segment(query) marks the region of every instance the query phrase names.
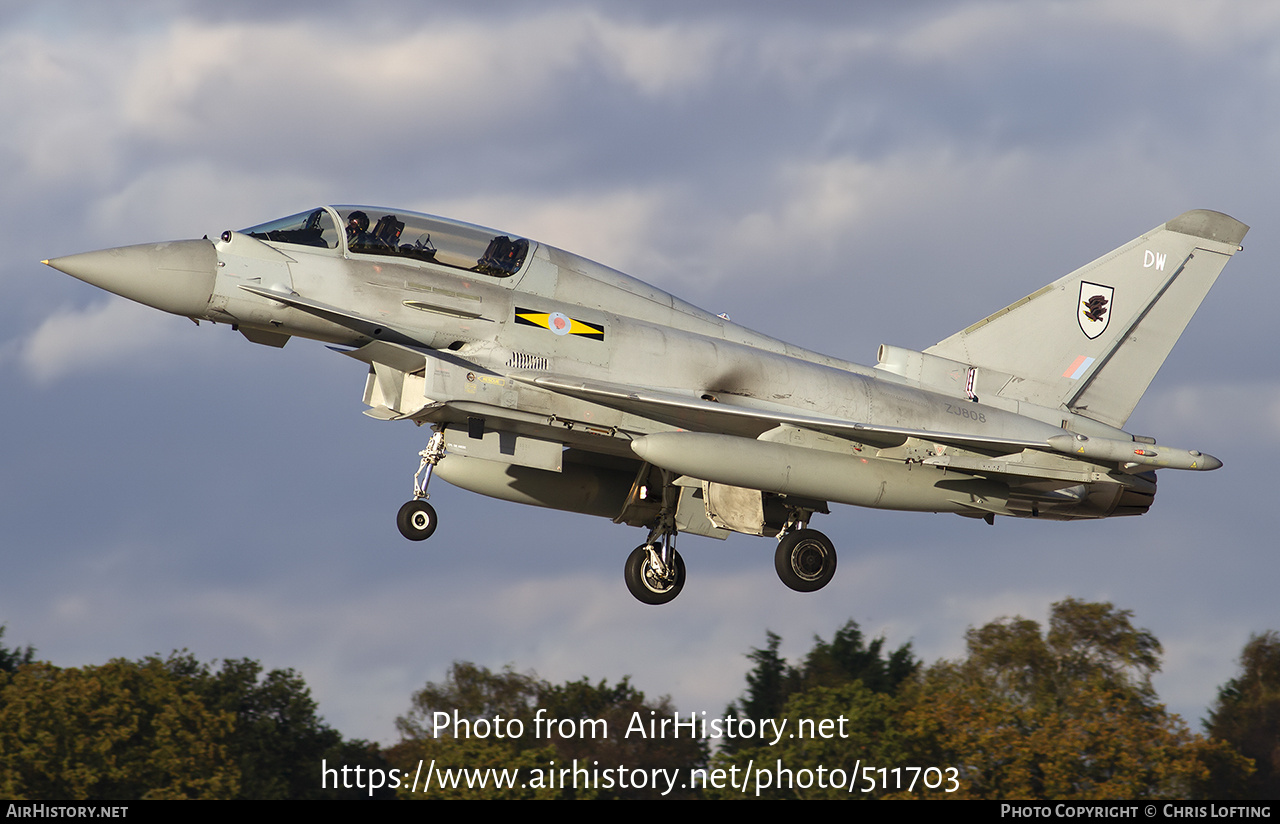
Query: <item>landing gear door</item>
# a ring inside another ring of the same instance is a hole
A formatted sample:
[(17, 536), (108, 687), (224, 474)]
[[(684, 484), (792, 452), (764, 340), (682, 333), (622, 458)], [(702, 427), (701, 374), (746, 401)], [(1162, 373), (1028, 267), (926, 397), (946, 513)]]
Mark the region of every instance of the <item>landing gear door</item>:
[(764, 497), (761, 491), (722, 484), (704, 482), (702, 490), (707, 518), (711, 523), (720, 528), (751, 535), (767, 535), (766, 526)]
[(680, 488), (680, 492), (675, 521), (680, 532), (716, 538), (722, 540), (727, 539), (730, 530), (719, 527), (708, 519), (703, 498), (703, 482), (683, 475), (674, 482)]

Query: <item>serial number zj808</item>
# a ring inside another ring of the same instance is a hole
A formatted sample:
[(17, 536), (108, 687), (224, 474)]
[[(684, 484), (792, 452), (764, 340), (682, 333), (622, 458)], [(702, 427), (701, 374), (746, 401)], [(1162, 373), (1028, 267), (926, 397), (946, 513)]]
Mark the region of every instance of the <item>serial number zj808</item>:
[(981, 423), (986, 423), (985, 415), (982, 411), (961, 405), (946, 404), (946, 409), (947, 413), (955, 415)]

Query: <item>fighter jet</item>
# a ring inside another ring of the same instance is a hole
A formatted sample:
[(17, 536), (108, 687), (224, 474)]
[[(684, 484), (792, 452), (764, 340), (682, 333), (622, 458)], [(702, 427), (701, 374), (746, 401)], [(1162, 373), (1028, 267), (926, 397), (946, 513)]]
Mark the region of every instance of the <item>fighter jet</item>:
[(1210, 471), (1222, 463), (1201, 451), (1170, 447), (1122, 428), (1172, 347), (1249, 228), (1218, 211), (1189, 211), (921, 351), (882, 344), (873, 368), (806, 350), (747, 329), (623, 273), (534, 240), (461, 222), (401, 210), (358, 206), (324, 206), (217, 237), (114, 248), (43, 261), (56, 269), (131, 300), (195, 320), (229, 325), (253, 343), (281, 348), (293, 336), (318, 340), (368, 368), (363, 397), (369, 417), (431, 426), (408, 501), (397, 514), (398, 529), (408, 540), (427, 540), (438, 527), (427, 489), (432, 476), (493, 498), (603, 517), (648, 531), (625, 561), (625, 584), (646, 605), (671, 602), (685, 584), (685, 565), (674, 544), (679, 532), (722, 538), (733, 532), (777, 538), (775, 569), (785, 586), (805, 593), (823, 588), (836, 573), (836, 548), (810, 521), (834, 504), (959, 515), (992, 524), (997, 516), (1065, 520), (1141, 515), (1153, 504), (1157, 468)]

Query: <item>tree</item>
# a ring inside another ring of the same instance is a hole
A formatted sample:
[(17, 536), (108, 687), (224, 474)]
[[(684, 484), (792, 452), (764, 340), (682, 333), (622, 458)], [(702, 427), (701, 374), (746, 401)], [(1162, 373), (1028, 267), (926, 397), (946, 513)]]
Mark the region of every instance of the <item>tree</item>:
[(832, 686), (859, 680), (874, 693), (892, 693), (919, 668), (919, 663), (914, 657), (909, 642), (894, 650), (887, 657), (882, 654), (886, 639), (882, 636), (867, 643), (856, 621), (849, 620), (833, 637), (830, 644), (815, 636), (815, 644), (806, 657), (799, 676), (803, 687)]
[(1265, 800), (1280, 799), (1280, 634), (1271, 631), (1258, 635), (1252, 635), (1240, 657), (1241, 674), (1221, 687), (1205, 725), (1211, 738), (1229, 743), (1243, 756), (1254, 761), (1255, 772), (1243, 780), (1215, 768), (1206, 791), (1210, 798)]
[[(706, 764), (706, 748), (701, 739), (627, 735), (632, 718), (672, 717), (675, 711), (667, 698), (650, 701), (625, 678), (613, 686), (603, 680), (593, 685), (587, 678), (555, 685), (509, 667), (497, 673), (471, 663), (454, 662), (444, 683), (429, 683), (414, 696), (411, 712), (397, 720), (402, 740), (387, 753), (390, 763), (413, 775), (419, 763), (432, 765), (438, 770), (518, 770), (518, 780), (498, 788), (491, 779), (484, 785), (434, 786), (429, 793), (402, 786), (400, 797), (473, 799), (488, 798), (659, 798), (662, 788), (647, 787), (601, 786), (602, 782), (579, 781), (576, 786), (562, 782), (559, 770), (580, 767), (603, 770), (660, 768), (687, 770)], [(435, 724), (437, 711), (449, 720), (441, 731)]]
[[(538, 694), (538, 707), (546, 711), (544, 716), (556, 719), (560, 727), (566, 719), (579, 734), (551, 736), (560, 762), (597, 763), (611, 766), (624, 765), (631, 770), (678, 769), (685, 776), (693, 768), (705, 766), (708, 754), (705, 742), (686, 727), (677, 733), (669, 729), (656, 736), (650, 735), (649, 721), (675, 718), (676, 709), (665, 696), (655, 701), (646, 700), (644, 693), (634, 688), (626, 677), (612, 686), (603, 680), (593, 685), (586, 677), (559, 685), (544, 685)], [(619, 788), (607, 797), (622, 799), (659, 797), (651, 788)], [(687, 797), (686, 789), (678, 788), (664, 797)], [(604, 721), (604, 725), (589, 722)]]
[[(747, 689), (737, 702), (726, 708), (726, 714), (755, 721), (779, 717), (789, 696), (799, 688), (800, 674), (777, 652), (782, 638), (771, 631), (766, 631), (766, 648), (754, 648), (746, 657), (754, 662), (755, 666), (746, 674)], [(728, 739), (721, 744), (730, 753), (758, 743), (758, 736), (756, 740)]]
[[(856, 767), (865, 763), (869, 768), (890, 767), (907, 763), (898, 728), (899, 700), (890, 694), (873, 691), (859, 679), (830, 686), (814, 686), (792, 694), (783, 709), (771, 717), (781, 725), (781, 736), (758, 738), (733, 750), (723, 749), (712, 758), (711, 768), (742, 777), (736, 786), (707, 787), (706, 793), (709, 798), (796, 799), (867, 799), (883, 797), (889, 793), (878, 784), (867, 793)], [(743, 780), (748, 781), (745, 792), (741, 789)]]
[[(886, 639), (882, 636), (867, 643), (856, 621), (850, 620), (833, 635), (830, 643), (815, 635), (814, 644), (800, 667), (793, 667), (777, 652), (782, 638), (771, 631), (766, 631), (766, 647), (754, 649), (746, 656), (756, 664), (746, 675), (747, 690), (737, 701), (726, 709), (727, 714), (755, 721), (779, 718), (792, 694), (820, 687), (837, 687), (860, 681), (872, 692), (892, 693), (919, 668), (919, 663), (914, 657), (908, 642), (885, 657), (882, 652)], [(722, 747), (729, 752), (762, 743), (760, 736), (755, 739), (727, 739)]]
[[(19, 648), (9, 649), (2, 643), (0, 643), (0, 672), (16, 672), (19, 667), (33, 662), (35, 651), (30, 644), (24, 649)], [(2, 640), (6, 627), (0, 624), (0, 638)]]
[[(426, 763), (438, 770), (520, 770), (526, 772), (546, 766), (557, 755), (553, 747), (534, 738), (532, 720), (541, 683), (533, 673), (519, 673), (509, 666), (498, 674), (469, 662), (454, 662), (442, 683), (429, 682), (413, 697), (410, 712), (396, 720), (402, 739), (386, 753), (391, 764), (414, 776), (419, 764)], [(514, 782), (511, 786), (499, 787), (488, 781), (485, 786), (441, 786), (438, 781), (431, 791), (414, 791), (412, 787), (401, 787), (398, 797), (410, 799), (547, 799), (571, 797), (554, 789), (529, 787), (527, 782)], [(500, 719), (508, 732), (512, 720), (520, 722), (518, 737), (493, 734), (471, 736), (473, 722), (484, 721), (491, 724)], [(439, 735), (434, 722), (436, 712), (446, 713), (450, 719), (468, 722), (463, 735), (452, 725)]]
[(209, 709), (230, 713), (234, 718), (233, 730), (227, 741), (229, 753), (240, 767), (240, 788), (237, 798), (262, 800), (285, 799), (369, 798), (367, 789), (322, 789), (319, 774), (321, 762), (385, 768), (386, 764), (377, 748), (359, 740), (348, 742), (317, 715), (317, 707), (303, 678), (292, 669), (275, 669), (263, 675), (263, 665), (251, 659), (225, 660), (216, 672), (187, 654), (173, 655), (166, 664), (178, 676), (188, 680)]
[(240, 772), (226, 745), (235, 721), (231, 713), (208, 709), (189, 681), (178, 675), (157, 657), (137, 662), (115, 660), (101, 666), (61, 669), (45, 662), (27, 662), (12, 674), (0, 674), (0, 797), (48, 800), (231, 798), (238, 792)]
[(967, 633), (968, 658), (935, 664), (921, 676), (902, 722), (912, 762), (957, 766), (960, 786), (953, 798), (1079, 799), (1188, 797), (1208, 774), (1208, 764), (1218, 759), (1236, 772), (1244, 766), (1226, 747), (1192, 735), (1179, 717), (1168, 713), (1158, 701), (1150, 679), (1159, 668), (1161, 645), (1149, 631), (1133, 627), (1131, 611), (1070, 599), (1052, 605), (1049, 631), (1043, 634), (1038, 623), (1022, 618), (1002, 619)]
[(436, 711), (456, 713), (458, 718), (469, 720), (499, 718), (531, 718), (542, 683), (534, 673), (519, 673), (509, 666), (496, 673), (470, 662), (453, 662), (443, 683), (428, 682), (413, 698), (410, 713), (397, 719), (397, 726), (405, 738), (419, 739), (431, 737), (434, 729), (433, 716)]
[[(777, 653), (782, 638), (772, 632), (766, 632), (766, 647), (746, 654), (756, 665), (746, 674), (747, 688), (743, 696), (726, 710), (727, 714), (760, 724), (755, 737), (726, 738), (712, 763), (717, 770), (745, 769), (752, 764), (774, 766), (780, 764), (793, 771), (809, 771), (799, 777), (763, 788), (753, 788), (753, 797), (767, 798), (878, 797), (884, 793), (847, 793), (851, 774), (841, 772), (843, 789), (838, 789), (826, 774), (829, 770), (851, 770), (859, 759), (878, 759), (879, 765), (902, 764), (894, 730), (898, 705), (893, 693), (919, 668), (908, 642), (885, 656), (883, 636), (867, 642), (856, 621), (850, 620), (827, 642), (818, 635), (799, 667), (791, 665)], [(838, 723), (838, 733), (824, 736), (812, 725), (807, 736), (800, 735), (802, 724)], [(707, 789), (711, 797), (738, 797), (737, 791)], [(775, 742), (778, 722), (785, 724), (783, 737)]]
[(50, 799), (247, 798), (367, 798), (367, 790), (321, 789), (320, 762), (386, 767), (378, 748), (359, 741), (346, 741), (317, 717), (315, 703), (301, 677), (291, 670), (274, 670), (263, 676), (261, 664), (251, 660), (225, 661), (217, 672), (184, 652), (162, 659), (155, 655), (136, 662), (118, 659), (100, 667), (62, 669), (32, 660), (29, 647), (12, 674), (0, 670), (0, 796)]

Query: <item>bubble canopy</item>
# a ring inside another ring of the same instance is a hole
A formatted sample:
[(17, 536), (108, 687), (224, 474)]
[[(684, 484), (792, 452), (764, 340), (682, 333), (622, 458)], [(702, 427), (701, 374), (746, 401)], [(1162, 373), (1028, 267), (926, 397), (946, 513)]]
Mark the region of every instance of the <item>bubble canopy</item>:
[(362, 206), (325, 206), (243, 229), (241, 233), (268, 242), (341, 250), (350, 255), (392, 256), (439, 264), (498, 277), (504, 277), (517, 273), (524, 264), (530, 245), (527, 239), (509, 236), (478, 226), (408, 211)]

